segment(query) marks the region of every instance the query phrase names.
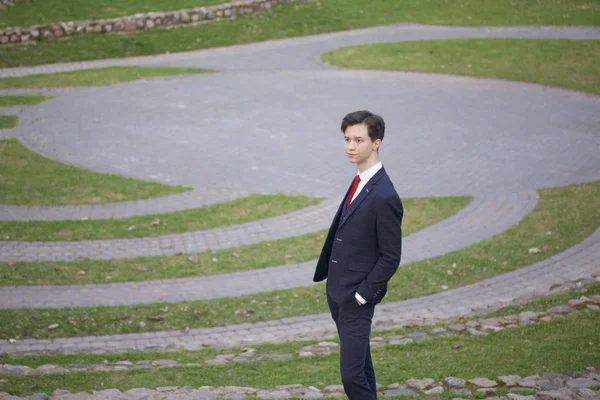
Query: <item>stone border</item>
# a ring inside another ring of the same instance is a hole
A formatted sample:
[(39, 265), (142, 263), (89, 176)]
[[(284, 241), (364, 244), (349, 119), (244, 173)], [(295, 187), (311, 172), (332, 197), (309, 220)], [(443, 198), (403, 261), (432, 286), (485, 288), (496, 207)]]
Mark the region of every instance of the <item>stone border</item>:
[(158, 12), (142, 13), (109, 19), (93, 20), (84, 20), (36, 25), (25, 27), (10, 27), (0, 31), (0, 45), (17, 44), (26, 44), (41, 40), (48, 40), (92, 32), (99, 33), (130, 32), (146, 30), (158, 27), (169, 27), (215, 21), (224, 19), (235, 18), (239, 15), (250, 14), (271, 10), (273, 6), (285, 3), (289, 3), (296, 0), (242, 0), (213, 6), (199, 7), (166, 12)]
[[(546, 373), (541, 376), (534, 375), (523, 378), (517, 375), (498, 376), (495, 380), (480, 377), (467, 380), (456, 377), (448, 377), (438, 382), (431, 378), (417, 379), (409, 379), (403, 383), (395, 383), (385, 386), (378, 383), (377, 388), (381, 397), (396, 397), (400, 396), (419, 397), (423, 395), (427, 398), (449, 392), (458, 396), (471, 396), (475, 394), (482, 394), (498, 400), (591, 400), (600, 398), (600, 394), (591, 389), (600, 386), (600, 377), (595, 366), (590, 366), (584, 371), (576, 371), (559, 374)], [(195, 400), (224, 398), (229, 399), (287, 399), (298, 398), (302, 399), (321, 398), (345, 398), (343, 386), (338, 384), (329, 385), (320, 390), (314, 386), (306, 387), (300, 384), (278, 385), (277, 387), (265, 390), (251, 387), (229, 386), (222, 387), (202, 386), (197, 389), (190, 386), (181, 388), (177, 386), (159, 387), (155, 389), (135, 388), (122, 392), (117, 389), (108, 389), (91, 393), (83, 392), (75, 394), (65, 390), (57, 389), (51, 393), (50, 399), (55, 400), (79, 399), (83, 400), (104, 399), (126, 400), (157, 399), (184, 399)], [(0, 391), (0, 400), (19, 400), (23, 399), (40, 400), (47, 400), (49, 396), (44, 393), (37, 393), (29, 397), (17, 397)], [(508, 390), (507, 396), (496, 396), (498, 390)]]

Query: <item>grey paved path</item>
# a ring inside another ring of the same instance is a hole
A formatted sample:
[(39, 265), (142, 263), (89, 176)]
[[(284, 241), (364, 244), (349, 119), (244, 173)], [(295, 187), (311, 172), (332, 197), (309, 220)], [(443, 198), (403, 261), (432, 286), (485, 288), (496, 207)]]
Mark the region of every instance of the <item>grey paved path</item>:
[(43, 260), (54, 261), (68, 261), (80, 258), (99, 259), (110, 259), (131, 258), (146, 256), (174, 255), (178, 253), (194, 253), (240, 246), (301, 235), (329, 227), (331, 217), (335, 212), (341, 200), (325, 200), (317, 205), (279, 216), (233, 226), (185, 233), (133, 239), (119, 239), (67, 242), (14, 242), (10, 241), (0, 242), (0, 261), (39, 261)]
[(165, 213), (185, 210), (222, 202), (230, 201), (249, 194), (243, 191), (231, 192), (220, 190), (203, 191), (199, 189), (176, 194), (149, 199), (94, 205), (81, 205), (49, 207), (0, 205), (0, 220), (17, 220), (21, 221), (34, 220), (78, 220), (83, 218), (96, 219), (125, 218), (144, 215)]
[(221, 69), (221, 73), (151, 79), (102, 87), (72, 89), (49, 101), (22, 111), (19, 132), (10, 132), (34, 151), (64, 161), (94, 169), (138, 178), (188, 185), (198, 189), (337, 196), (347, 188), (353, 169), (344, 158), (338, 121), (349, 110), (368, 107), (384, 115), (389, 129), (380, 155), (401, 196), (465, 195), (480, 191), (515, 192), (597, 179), (600, 168), (598, 130), (600, 123), (600, 97), (524, 83), (439, 75), (377, 71), (342, 71), (321, 64), (319, 53), (345, 45), (386, 41), (471, 37), (600, 38), (600, 27), (541, 27), (485, 28), (440, 27), (405, 24), (201, 51), (125, 59), (46, 66), (0, 71), (0, 75), (23, 74), (115, 64), (201, 66)]
[[(300, 235), (328, 228), (332, 216), (340, 203), (337, 199), (324, 201), (320, 204), (280, 216), (229, 227), (144, 238), (126, 239), (92, 240), (71, 242), (26, 242), (8, 241), (0, 242), (0, 261), (69, 261), (82, 258), (97, 259), (116, 259), (149, 256), (174, 255), (178, 253), (194, 253), (253, 244), (268, 240), (273, 240)], [(481, 196), (475, 204), (487, 204), (487, 207), (471, 208), (460, 214), (466, 224), (479, 224), (486, 232), (476, 231), (470, 232), (468, 237), (461, 240), (471, 244), (502, 230), (489, 229), (490, 222), (503, 218), (506, 223), (499, 225), (504, 229), (519, 221), (523, 216), (520, 206), (531, 204), (533, 195), (529, 193), (523, 194), (516, 193), (508, 195), (501, 195)], [(142, 213), (145, 208), (135, 208), (136, 202), (131, 202), (121, 209), (123, 212)], [(163, 202), (158, 202), (159, 207), (167, 208)], [(103, 209), (105, 217), (111, 209)], [(152, 202), (146, 204), (150, 210)], [(78, 207), (72, 207), (74, 214)], [(473, 211), (477, 212), (473, 215), (468, 215)], [(192, 194), (191, 199), (196, 199)], [(519, 205), (514, 207), (515, 202)]]
[[(475, 284), (470, 287), (463, 287), (415, 299), (379, 305), (373, 322), (375, 330), (402, 326), (412, 319), (441, 320), (468, 314), (477, 309), (496, 308), (518, 298), (544, 292), (554, 285), (582, 278), (589, 278), (591, 274), (600, 272), (600, 228), (585, 241), (549, 259)], [(329, 314), (324, 313), (262, 322), (222, 327), (193, 329), (186, 333), (178, 331), (45, 340), (28, 339), (12, 344), (7, 341), (0, 342), (0, 351), (12, 354), (51, 352), (97, 352), (154, 349), (160, 350), (181, 348), (197, 350), (207, 347), (232, 347), (256, 343), (279, 342), (302, 340), (322, 339), (336, 336), (335, 327)]]
[[(164, 301), (171, 302), (187, 300), (210, 299), (251, 294), (311, 285), (316, 260), (310, 262), (214, 276), (129, 283), (100, 284), (96, 285), (0, 287), (0, 308), (35, 308), (41, 306), (52, 308), (149, 303)], [(531, 192), (490, 199), (478, 197), (467, 207), (452, 217), (407, 237), (404, 243), (403, 264), (445, 254), (462, 248), (506, 230), (530, 212), (536, 204), (535, 193)]]

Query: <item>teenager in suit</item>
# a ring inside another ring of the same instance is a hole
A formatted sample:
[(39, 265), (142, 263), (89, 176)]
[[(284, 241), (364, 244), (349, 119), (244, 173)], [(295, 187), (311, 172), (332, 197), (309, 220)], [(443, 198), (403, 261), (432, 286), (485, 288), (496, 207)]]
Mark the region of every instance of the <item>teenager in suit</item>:
[(403, 205), (379, 158), (378, 151), (384, 136), (385, 124), (381, 117), (368, 111), (356, 111), (345, 116), (340, 127), (344, 135), (345, 150), (350, 162), (356, 164), (359, 171), (335, 215), (318, 261), (313, 280), (317, 282), (327, 279), (326, 289), (329, 308), (340, 338), (340, 363), (341, 377), (346, 394), (350, 400), (368, 400), (377, 399), (376, 383), (370, 348), (371, 324), (375, 307), (385, 296), (388, 282), (398, 268), (401, 256), (401, 226), (403, 215)]

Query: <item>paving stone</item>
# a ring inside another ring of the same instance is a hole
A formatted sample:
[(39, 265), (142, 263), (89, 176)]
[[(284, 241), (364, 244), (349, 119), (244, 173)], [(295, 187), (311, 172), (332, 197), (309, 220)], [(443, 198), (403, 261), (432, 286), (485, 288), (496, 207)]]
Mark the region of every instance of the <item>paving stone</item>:
[(535, 388), (539, 387), (540, 383), (540, 377), (536, 375), (526, 377), (517, 382), (521, 386), (531, 388)]
[(572, 310), (571, 307), (570, 307), (566, 305), (561, 305), (548, 309), (547, 312), (550, 313), (568, 313)]
[(153, 394), (156, 391), (146, 388), (134, 388), (124, 392), (125, 394), (136, 397), (148, 396)]
[(579, 396), (576, 396), (573, 390), (564, 388), (563, 389), (557, 390), (544, 391), (538, 392), (537, 397), (541, 400), (577, 400)]
[(469, 380), (468, 381), (468, 382), (480, 387), (487, 388), (497, 386), (497, 382), (494, 381), (487, 378), (474, 378)]
[(237, 400), (244, 400), (249, 398), (246, 394), (240, 393), (229, 393), (222, 396), (224, 399)]
[(105, 390), (93, 392), (94, 396), (96, 396), (100, 398), (109, 398), (120, 397), (124, 394), (122, 392), (116, 389), (107, 389)]
[(61, 389), (57, 389), (53, 391), (50, 396), (53, 397), (60, 397), (68, 395), (69, 395), (73, 394), (69, 391)]
[(519, 315), (519, 320), (523, 321), (524, 320), (535, 320), (539, 317), (539, 313), (538, 312), (528, 311), (524, 311), (526, 312), (521, 312)]
[(429, 337), (429, 336), (427, 333), (423, 332), (413, 332), (406, 335), (406, 336), (412, 339), (416, 342), (419, 342)]
[(423, 390), (433, 385), (436, 382), (432, 379), (430, 378), (427, 378), (423, 379), (410, 379), (405, 382), (408, 387), (420, 390)]
[(442, 327), (438, 327), (431, 330), (430, 333), (431, 334), (435, 335), (444, 334), (448, 332), (447, 329), (446, 329)]
[(395, 389), (385, 390), (384, 393), (383, 397), (407, 396), (419, 396), (419, 394), (411, 389), (407, 389), (399, 388), (400, 389)]
[(319, 392), (312, 391), (308, 391), (299, 398), (304, 399), (323, 398), (324, 398), (323, 394)]
[(508, 393), (507, 396), (509, 399), (514, 400), (534, 400), (537, 398), (534, 396), (525, 396), (512, 393)]
[(291, 394), (286, 391), (280, 390), (278, 391), (260, 391), (257, 393), (257, 397), (261, 399), (288, 399), (292, 398)]
[(443, 380), (443, 382), (449, 386), (456, 388), (464, 388), (466, 384), (466, 380), (462, 379), (463, 378), (452, 377), (448, 377)]
[(488, 333), (480, 331), (476, 329), (472, 328), (468, 328), (467, 331), (470, 335), (479, 336), (483, 336), (488, 334)]
[(540, 384), (540, 389), (543, 390), (557, 390), (561, 388), (561, 386), (557, 384), (550, 381), (545, 381)]
[(425, 391), (423, 393), (429, 396), (431, 395), (440, 394), (444, 392), (444, 388), (442, 386), (438, 386)]
[(345, 393), (343, 386), (344, 385), (331, 385), (324, 387), (322, 390), (322, 392), (326, 394), (335, 393)]
[(156, 388), (156, 392), (163, 393), (173, 392), (179, 389), (179, 387), (177, 386), (165, 386), (163, 387), (158, 387)]
[(465, 331), (466, 330), (466, 326), (463, 324), (454, 324), (449, 326), (448, 327), (448, 328), (450, 331), (457, 332)]
[(522, 379), (520, 376), (516, 375), (506, 375), (504, 376), (498, 376), (498, 380), (499, 380), (507, 386), (513, 386), (517, 385), (520, 380)]
[(575, 389), (576, 394), (580, 397), (586, 400), (599, 400), (600, 398), (600, 394), (597, 392), (593, 390), (586, 388)]
[(575, 379), (571, 379), (566, 382), (566, 386), (570, 388), (588, 388), (596, 386), (599, 386), (600, 383), (596, 380), (587, 378), (577, 378)]
[(215, 400), (217, 399), (217, 395), (211, 392), (208, 392), (203, 391), (199, 392), (196, 392), (194, 395), (195, 399), (198, 400)]

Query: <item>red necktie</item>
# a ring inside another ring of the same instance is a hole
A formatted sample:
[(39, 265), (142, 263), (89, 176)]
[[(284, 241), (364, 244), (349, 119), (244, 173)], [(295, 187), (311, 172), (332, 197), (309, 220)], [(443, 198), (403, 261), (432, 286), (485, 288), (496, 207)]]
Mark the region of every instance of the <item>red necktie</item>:
[(361, 180), (359, 175), (357, 174), (355, 178), (346, 203), (346, 208), (348, 208), (349, 207), (353, 197)]

